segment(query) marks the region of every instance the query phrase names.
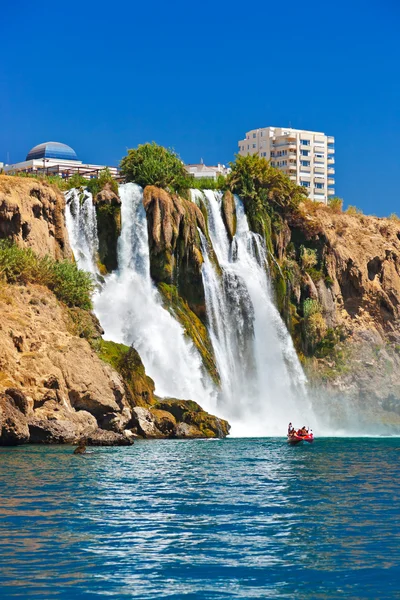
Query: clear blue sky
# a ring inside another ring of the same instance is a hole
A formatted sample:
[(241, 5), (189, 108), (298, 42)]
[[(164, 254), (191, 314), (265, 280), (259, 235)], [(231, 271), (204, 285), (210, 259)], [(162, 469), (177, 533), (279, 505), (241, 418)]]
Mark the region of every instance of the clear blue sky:
[(49, 139), (70, 144), (84, 161), (116, 165), (128, 148), (150, 140), (176, 149), (186, 162), (230, 162), (237, 150), (237, 142), (248, 129), (271, 125), (320, 130), (336, 137), (336, 191), (349, 204), (355, 204), (366, 212), (381, 215), (400, 210), (400, 3), (395, 0), (276, 1), (254, 0), (250, 2), (234, 1), (171, 2), (158, 0), (107, 2), (80, 1), (36, 3), (24, 1), (3, 4), (0, 25), (1, 52), (0, 71), (0, 160), (22, 161), (30, 147)]

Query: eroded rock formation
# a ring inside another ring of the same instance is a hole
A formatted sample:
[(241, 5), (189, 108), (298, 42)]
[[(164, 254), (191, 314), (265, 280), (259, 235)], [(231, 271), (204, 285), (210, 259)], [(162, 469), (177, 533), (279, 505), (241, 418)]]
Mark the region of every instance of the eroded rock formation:
[(30, 178), (12, 177), (0, 175), (0, 239), (8, 239), (17, 243), (22, 247), (32, 248), (36, 253), (42, 256), (46, 254), (57, 259), (72, 257), (65, 225), (65, 202), (63, 194), (53, 186)]

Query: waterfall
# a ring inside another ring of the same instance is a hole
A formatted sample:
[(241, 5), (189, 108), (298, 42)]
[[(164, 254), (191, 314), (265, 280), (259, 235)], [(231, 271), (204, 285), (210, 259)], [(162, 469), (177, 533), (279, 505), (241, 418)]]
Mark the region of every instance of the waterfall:
[(66, 223), (68, 231), (70, 243), (74, 253), (75, 258), (80, 268), (95, 275), (97, 274), (96, 258), (98, 250), (97, 221), (96, 216), (96, 212), (91, 193), (86, 190), (71, 189), (66, 195)]
[(205, 292), (209, 334), (211, 338), (221, 379), (220, 409), (233, 425), (233, 433), (237, 435), (250, 435), (283, 434), (289, 420), (301, 425), (315, 422), (305, 388), (306, 380), (290, 336), (272, 299), (272, 292), (267, 267), (265, 243), (260, 236), (250, 231), (242, 202), (236, 196), (237, 231), (231, 244), (221, 214), (221, 194), (210, 191), (200, 192), (192, 190), (192, 200), (204, 202), (208, 215), (209, 235), (222, 275), (212, 262), (208, 241), (201, 235), (204, 260), (202, 275)]
[(196, 400), (205, 408), (231, 421), (233, 435), (283, 435), (289, 420), (299, 425), (316, 423), (305, 390), (306, 380), (289, 334), (274, 304), (267, 263), (265, 243), (260, 236), (250, 231), (242, 202), (236, 196), (237, 230), (231, 243), (221, 216), (222, 195), (216, 192), (192, 190), (192, 200), (204, 203), (208, 216), (209, 240), (200, 232), (204, 260), (202, 274), (206, 303), (208, 329), (221, 381), (221, 389), (217, 392), (204, 369), (200, 355), (192, 342), (185, 335), (183, 328), (163, 306), (161, 297), (150, 276), (150, 261), (147, 224), (142, 189), (133, 183), (120, 185), (122, 231), (118, 243), (118, 270), (101, 279), (97, 266), (98, 243), (95, 207), (90, 193), (73, 190), (67, 193), (66, 221), (72, 248), (79, 267), (97, 276), (100, 283), (93, 299), (95, 312), (105, 332), (105, 339), (134, 346), (140, 354), (148, 375), (154, 379), (157, 395)]
[[(93, 298), (95, 312), (105, 332), (105, 339), (134, 346), (142, 358), (147, 374), (154, 379), (157, 395), (195, 400), (208, 410), (215, 410), (215, 391), (204, 369), (201, 358), (192, 342), (185, 336), (183, 328), (162, 305), (162, 300), (150, 276), (150, 260), (146, 216), (143, 204), (143, 193), (140, 187), (132, 183), (120, 185), (122, 231), (118, 243), (118, 270), (105, 277), (105, 281)], [(88, 220), (77, 208), (76, 195), (74, 189), (67, 198), (67, 223), (71, 244), (79, 266), (96, 274), (97, 230), (95, 237), (88, 233)]]

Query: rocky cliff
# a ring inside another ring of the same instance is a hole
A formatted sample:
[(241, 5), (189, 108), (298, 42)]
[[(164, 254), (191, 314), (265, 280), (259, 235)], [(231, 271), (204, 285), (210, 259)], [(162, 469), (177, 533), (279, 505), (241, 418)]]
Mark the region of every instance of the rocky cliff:
[(285, 289), (281, 299), (281, 311), (291, 330), (311, 383), (317, 393), (348, 398), (350, 405), (359, 407), (358, 414), (369, 415), (372, 422), (380, 412), (379, 420), (400, 424), (400, 221), (356, 214), (343, 213), (322, 205), (305, 203), (298, 212), (287, 218), (272, 239), (275, 255), (285, 276)]
[(0, 239), (8, 239), (15, 242), (20, 246), (32, 248), (39, 255), (48, 255), (57, 259), (72, 257), (65, 225), (65, 205), (63, 195), (52, 186), (44, 182), (39, 182), (35, 179), (0, 175)]
[[(11, 445), (28, 442), (39, 443), (74, 443), (83, 438), (91, 444), (131, 444), (135, 437), (217, 437), (229, 434), (229, 424), (208, 414), (195, 403), (171, 399), (162, 401), (154, 395), (154, 383), (146, 374), (140, 358), (134, 349), (102, 340), (100, 327), (94, 315), (78, 306), (63, 304), (48, 287), (18, 278), (7, 279), (13, 268), (18, 276), (18, 264), (2, 264), (0, 271), (0, 445)], [(0, 181), (0, 239), (6, 239), (22, 248), (28, 248), (41, 256), (48, 255), (55, 259), (72, 258), (64, 222), (64, 195), (51, 186), (33, 179), (1, 176)], [(115, 242), (114, 224), (105, 238), (103, 259), (107, 262), (106, 268), (113, 269), (115, 256), (105, 250)], [(97, 197), (98, 208), (119, 208), (118, 198), (111, 197), (109, 189)], [(3, 262), (11, 256), (8, 248)]]

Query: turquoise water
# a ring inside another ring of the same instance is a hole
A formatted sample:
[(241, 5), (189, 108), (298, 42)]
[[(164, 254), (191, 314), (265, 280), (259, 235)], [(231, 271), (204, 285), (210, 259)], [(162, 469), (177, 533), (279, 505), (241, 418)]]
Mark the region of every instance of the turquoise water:
[(3, 600), (10, 598), (67, 599), (115, 598), (167, 599), (292, 598), (400, 598), (400, 551), (399, 478), (400, 439), (325, 439), (306, 446), (288, 447), (283, 439), (231, 439), (218, 441), (142, 441), (129, 448), (94, 448), (85, 456), (73, 456), (71, 446), (0, 448), (0, 595)]

